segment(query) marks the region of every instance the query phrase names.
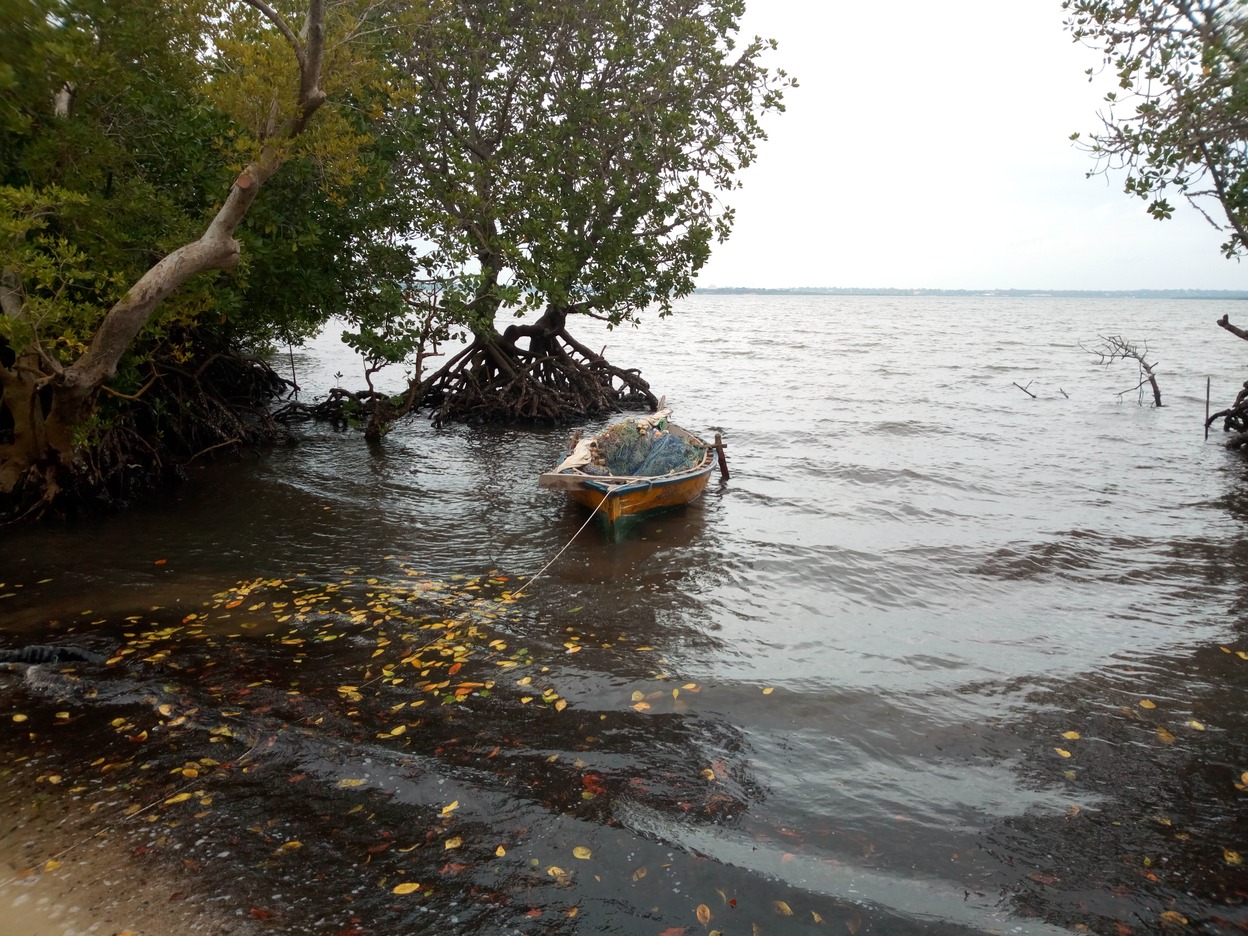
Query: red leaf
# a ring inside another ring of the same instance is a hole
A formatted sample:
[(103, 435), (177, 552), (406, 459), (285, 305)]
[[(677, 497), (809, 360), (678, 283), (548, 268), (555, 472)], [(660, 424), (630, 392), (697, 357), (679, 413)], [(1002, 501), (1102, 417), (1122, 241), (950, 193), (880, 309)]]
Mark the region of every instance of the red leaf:
[(253, 918), (260, 921), (265, 921), (269, 920), (274, 916), (274, 912), (259, 908), (254, 907), (249, 909), (249, 915)]
[(688, 931), (688, 927), (669, 927), (661, 932), (658, 936), (684, 936)]

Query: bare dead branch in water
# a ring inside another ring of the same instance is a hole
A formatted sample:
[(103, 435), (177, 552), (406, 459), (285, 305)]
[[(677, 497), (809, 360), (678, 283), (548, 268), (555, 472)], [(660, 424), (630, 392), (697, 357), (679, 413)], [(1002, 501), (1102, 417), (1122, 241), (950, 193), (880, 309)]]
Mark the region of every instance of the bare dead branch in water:
[(1153, 369), (1158, 363), (1145, 360), (1149, 352), (1146, 342), (1141, 350), (1138, 344), (1128, 341), (1120, 336), (1097, 336), (1102, 343), (1095, 348), (1089, 348), (1080, 343), (1081, 350), (1099, 357), (1098, 364), (1107, 367), (1119, 360), (1134, 360), (1139, 368), (1140, 379), (1137, 385), (1118, 394), (1120, 400), (1131, 392), (1140, 391), (1138, 401), (1142, 406), (1143, 400), (1142, 388), (1147, 384), (1151, 387), (1154, 406), (1159, 407), (1163, 405), (1160, 392)]
[(1021, 390), (1033, 399), (1037, 399), (1037, 395), (1033, 393), (1028, 389), (1033, 381), (1029, 381), (1027, 387), (1022, 386), (1016, 382), (1012, 382), (1014, 386)]
[(1248, 340), (1248, 333), (1241, 329), (1233, 325), (1229, 321), (1229, 315), (1225, 315), (1216, 322), (1221, 327), (1242, 339)]

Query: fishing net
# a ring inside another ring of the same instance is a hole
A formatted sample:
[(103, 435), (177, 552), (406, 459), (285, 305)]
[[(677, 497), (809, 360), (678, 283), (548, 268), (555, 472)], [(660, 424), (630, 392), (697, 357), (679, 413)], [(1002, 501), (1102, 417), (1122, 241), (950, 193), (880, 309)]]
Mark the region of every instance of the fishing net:
[(702, 454), (702, 448), (693, 445), (665, 430), (657, 429), (642, 430), (632, 420), (614, 425), (597, 437), (599, 456), (613, 475), (630, 476), (657, 476), (688, 469), (698, 462)]

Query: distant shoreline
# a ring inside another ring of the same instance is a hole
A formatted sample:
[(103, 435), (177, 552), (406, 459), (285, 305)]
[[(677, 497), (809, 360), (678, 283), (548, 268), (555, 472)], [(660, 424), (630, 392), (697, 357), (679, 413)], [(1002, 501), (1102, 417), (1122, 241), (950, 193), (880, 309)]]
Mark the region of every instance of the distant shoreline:
[(779, 288), (739, 287), (698, 287), (694, 293), (709, 295), (791, 295), (956, 297), (1045, 298), (1096, 298), (1248, 300), (1248, 291), (1180, 289), (1166, 290), (1147, 289), (1133, 290), (1046, 290), (1024, 289), (927, 289), (804, 287)]

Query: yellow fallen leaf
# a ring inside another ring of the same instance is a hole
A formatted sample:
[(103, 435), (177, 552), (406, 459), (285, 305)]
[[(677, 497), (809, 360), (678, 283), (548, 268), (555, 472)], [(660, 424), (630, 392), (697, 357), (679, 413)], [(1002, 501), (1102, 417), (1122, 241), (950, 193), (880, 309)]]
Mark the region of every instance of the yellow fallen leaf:
[(392, 736), (398, 736), (403, 734), (406, 730), (406, 725), (398, 725), (388, 733)]
[(1159, 741), (1165, 744), (1171, 744), (1176, 741), (1176, 737), (1165, 728), (1159, 726), (1156, 730), (1156, 735)]
[(418, 890), (422, 886), (416, 882), (406, 882), (395, 886), (392, 891), (394, 893), (400, 895), (404, 895), (412, 893)]
[(456, 800), (441, 809), (441, 815), (445, 816), (457, 809), (460, 801)]
[(781, 900), (776, 900), (773, 905), (776, 911), (777, 912), (784, 916), (792, 916), (793, 912), (789, 905), (785, 902)]
[(639, 691), (634, 691), (631, 695), (631, 701), (635, 702), (643, 700), (645, 696), (643, 692)]
[(1176, 911), (1164, 911), (1159, 917), (1164, 921), (1181, 925), (1185, 925), (1189, 922), (1186, 917)]
[(1056, 752), (1063, 758), (1069, 758), (1072, 756), (1071, 752), (1065, 749), (1061, 748), (1055, 748)]
[(18, 713), (12, 716), (12, 721), (19, 723), (24, 722), (28, 720), (28, 716), (24, 714)]
[(1187, 721), (1186, 725), (1190, 728), (1197, 731), (1202, 731), (1206, 730), (1206, 725), (1198, 720), (1193, 719)]
[(166, 703), (158, 706), (158, 712), (165, 717), (171, 717), (173, 709), (172, 704)]
[(554, 877), (559, 877), (564, 875), (567, 873), (563, 869), (557, 866), (551, 866), (547, 868), (547, 875)]
[(638, 881), (646, 877), (647, 873), (647, 869), (644, 867), (640, 867), (633, 873), (632, 878), (633, 881)]
[(192, 794), (188, 792), (183, 792), (167, 798), (164, 802), (166, 804), (174, 804), (186, 801), (192, 798)]
[(649, 710), (651, 707), (649, 703), (644, 701), (635, 703), (632, 707), (635, 711), (641, 712)]
[(446, 840), (444, 843), (444, 850), (452, 850), (462, 846), (462, 837), (456, 836)]
[(814, 923), (818, 924), (822, 923), (824, 919), (821, 914), (816, 911), (811, 911), (812, 918)]
[(1062, 734), (1062, 738), (1069, 740), (1079, 740), (1081, 737), (1080, 733), (1076, 731), (1067, 731)]
[(573, 850), (573, 855), (577, 858), (583, 860), (587, 860), (591, 857), (592, 853), (588, 847), (582, 846), (576, 846)]
[(1141, 699), (1138, 703), (1140, 707), (1151, 710), (1156, 708), (1156, 704), (1148, 699)]
[(680, 690), (677, 688), (673, 688), (671, 692), (673, 699), (678, 699)]
[(51, 872), (56, 870), (61, 867), (61, 863), (54, 859), (50, 859), (44, 863), (43, 872)]
[(363, 786), (367, 783), (367, 779), (363, 778), (343, 778), (345, 779), (340, 779), (336, 785), (340, 788), (354, 788)]
[(293, 840), (283, 843), (279, 848), (283, 850), (294, 850), (302, 847), (302, 842), (297, 840)]
[(701, 770), (701, 776), (710, 781), (716, 781), (716, 776), (713, 770), (709, 768)]
[(774, 692), (774, 687), (767, 687), (762, 690), (762, 694), (769, 695)]
[(1243, 860), (1241, 855), (1236, 851), (1227, 848), (1223, 853), (1226, 863), (1233, 866), (1237, 866), (1241, 865)]
[(494, 854), (498, 857), (504, 857), (506, 854), (506, 850), (503, 845), (499, 845), (495, 850)]
[(696, 909), (696, 916), (699, 923), (704, 926), (708, 924), (712, 916), (710, 909), (706, 904), (699, 904)]
[(562, 711), (566, 708), (568, 703), (565, 699), (560, 699), (555, 703), (554, 708), (558, 711)]

